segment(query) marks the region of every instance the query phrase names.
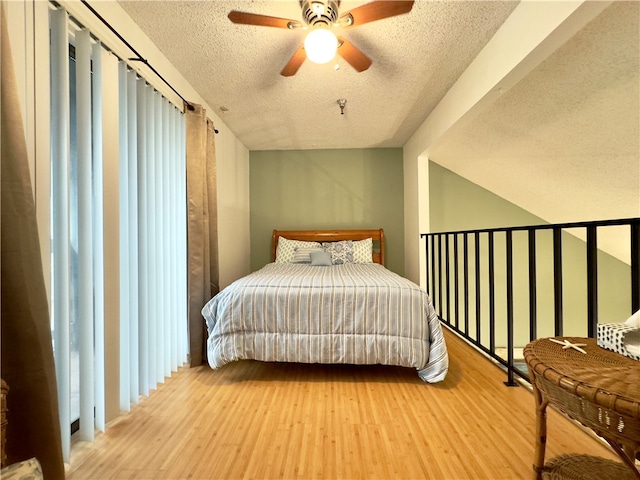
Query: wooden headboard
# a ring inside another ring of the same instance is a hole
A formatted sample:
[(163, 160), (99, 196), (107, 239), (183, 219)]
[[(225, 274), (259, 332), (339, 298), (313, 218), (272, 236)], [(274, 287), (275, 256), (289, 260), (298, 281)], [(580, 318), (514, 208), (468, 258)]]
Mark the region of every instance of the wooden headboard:
[(373, 262), (378, 263), (384, 266), (384, 260), (385, 242), (383, 229), (367, 230), (275, 230), (274, 228), (272, 237), (271, 256), (271, 262), (275, 261), (276, 255), (276, 251), (279, 237), (283, 237), (292, 240), (324, 242), (331, 242), (345, 240), (363, 240), (371, 237), (373, 241)]

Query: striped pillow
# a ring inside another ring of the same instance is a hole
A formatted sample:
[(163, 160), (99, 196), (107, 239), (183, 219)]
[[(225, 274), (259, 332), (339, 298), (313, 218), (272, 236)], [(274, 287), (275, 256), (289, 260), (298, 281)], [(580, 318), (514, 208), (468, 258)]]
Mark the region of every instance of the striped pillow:
[(293, 263), (311, 263), (311, 256), (310, 256), (312, 252), (323, 252), (324, 250), (319, 247), (296, 247), (294, 251), (294, 255), (291, 261)]

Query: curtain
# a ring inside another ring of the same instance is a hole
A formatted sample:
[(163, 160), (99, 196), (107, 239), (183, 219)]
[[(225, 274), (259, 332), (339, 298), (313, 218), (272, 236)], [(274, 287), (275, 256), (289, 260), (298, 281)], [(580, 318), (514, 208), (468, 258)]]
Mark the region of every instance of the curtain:
[(51, 182), (52, 268), (52, 311), (63, 460), (70, 460), (72, 426), (78, 425), (80, 440), (92, 442), (96, 429), (104, 431), (108, 422), (135, 404), (186, 362), (188, 350), (187, 330), (185, 128), (183, 113), (143, 78), (134, 73), (84, 27), (71, 20), (65, 9), (50, 10), (51, 110), (51, 178), (39, 179)]
[(122, 349), (121, 409), (128, 410), (128, 402), (137, 403), (139, 395), (146, 395), (185, 362), (187, 356), (186, 281), (182, 272), (186, 271), (186, 253), (185, 182), (184, 117), (173, 105), (142, 78), (122, 66), (120, 83), (124, 89), (121, 93), (121, 125), (130, 123), (127, 134), (121, 138), (121, 221), (130, 227), (123, 227), (121, 240), (123, 255), (121, 285), (130, 289), (122, 315), (121, 341)]
[(219, 291), (218, 268), (216, 173), (215, 156), (215, 133), (213, 124), (206, 118), (206, 110), (197, 104), (185, 107), (186, 128), (187, 184), (188, 212), (188, 302), (190, 366), (200, 365), (206, 361), (206, 332), (204, 320), (201, 314), (201, 310), (207, 301)]
[(5, 8), (3, 3), (0, 8), (2, 38), (1, 95), (1, 225), (1, 291), (2, 375), (10, 389), (7, 399), (8, 417), (6, 452), (8, 464), (34, 457), (40, 461), (46, 479), (64, 479), (60, 426), (58, 419), (58, 404), (47, 298), (42, 267), (32, 189), (28, 167), (26, 146), (7, 31)]

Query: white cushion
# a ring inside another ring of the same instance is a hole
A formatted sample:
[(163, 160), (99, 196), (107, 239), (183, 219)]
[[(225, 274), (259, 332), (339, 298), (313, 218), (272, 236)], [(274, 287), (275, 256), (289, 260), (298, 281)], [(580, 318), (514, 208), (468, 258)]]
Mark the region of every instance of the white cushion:
[(373, 263), (373, 243), (372, 238), (368, 238), (363, 240), (357, 241), (353, 241), (353, 263)]

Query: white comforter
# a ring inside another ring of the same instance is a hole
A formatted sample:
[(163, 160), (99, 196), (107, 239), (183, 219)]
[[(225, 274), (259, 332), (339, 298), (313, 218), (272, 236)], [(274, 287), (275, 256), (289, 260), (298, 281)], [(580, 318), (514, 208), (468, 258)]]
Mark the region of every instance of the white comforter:
[(209, 301), (202, 310), (208, 329), (207, 353), (210, 366), (214, 369), (241, 358), (270, 361), (313, 363), (379, 364), (403, 366), (416, 368), (420, 377), (429, 383), (444, 380), (448, 367), (448, 356), (439, 320), (426, 293), (415, 284), (377, 264), (352, 264), (328, 266), (312, 266), (308, 264), (270, 263), (260, 270), (234, 282)]

